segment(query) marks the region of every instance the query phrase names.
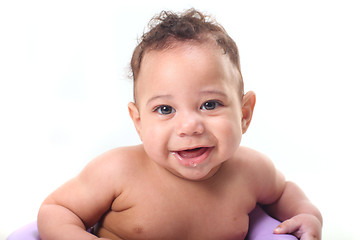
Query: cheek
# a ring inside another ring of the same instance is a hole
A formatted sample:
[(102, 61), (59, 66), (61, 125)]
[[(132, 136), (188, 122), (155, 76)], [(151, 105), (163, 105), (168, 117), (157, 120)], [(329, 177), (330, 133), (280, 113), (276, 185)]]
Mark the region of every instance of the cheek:
[(228, 137), (231, 142), (231, 143), (228, 144), (234, 143), (235, 146), (236, 144), (236, 148), (239, 145), (242, 137), (242, 129), (240, 125), (241, 124), (231, 124), (226, 130), (226, 136), (230, 136)]
[(224, 142), (223, 146), (225, 147), (232, 148), (236, 148), (239, 146), (242, 136), (242, 131), (240, 122), (241, 121), (236, 118), (235, 119), (231, 118), (226, 118), (222, 120), (224, 121), (219, 121), (216, 123), (217, 129), (216, 127), (217, 131), (218, 138), (220, 137), (222, 138), (217, 140)]
[(146, 151), (149, 155), (156, 155), (161, 154), (167, 149), (167, 145), (169, 138), (169, 131), (166, 127), (161, 124), (149, 122), (141, 126), (143, 130), (141, 135), (142, 141)]

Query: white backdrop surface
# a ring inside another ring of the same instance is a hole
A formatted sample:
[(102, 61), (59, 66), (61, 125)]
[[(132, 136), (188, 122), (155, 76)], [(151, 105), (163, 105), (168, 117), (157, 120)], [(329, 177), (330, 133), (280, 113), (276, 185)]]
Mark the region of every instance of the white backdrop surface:
[(323, 238), (329, 240), (345, 239), (350, 240), (360, 239), (360, 234), (357, 229), (360, 215), (358, 186), (360, 179), (358, 171), (360, 127), (359, 98), (360, 64), (359, 7), (355, 0), (329, 1), (310, 0), (298, 1), (277, 0), (231, 1), (113, 1), (52, 1), (14, 1), (0, 1), (0, 217), (0, 239), (4, 239), (10, 233), (17, 228), (36, 219), (37, 211), (42, 201), (50, 192), (75, 175), (94, 157), (114, 147), (140, 143), (127, 112), (127, 103), (132, 100), (132, 83), (127, 77), (130, 58), (137, 41), (149, 19), (163, 9), (178, 11), (192, 7), (212, 14), (223, 25), (238, 44), (246, 91), (253, 90), (257, 93), (257, 103), (253, 120), (249, 130), (244, 136), (242, 144), (256, 149), (271, 157), (276, 165), (289, 179), (298, 183), (323, 213), (324, 221)]

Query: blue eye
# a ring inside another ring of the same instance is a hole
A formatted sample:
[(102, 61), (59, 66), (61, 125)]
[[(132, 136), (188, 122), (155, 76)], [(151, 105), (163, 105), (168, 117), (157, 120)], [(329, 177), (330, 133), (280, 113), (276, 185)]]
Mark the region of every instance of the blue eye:
[(162, 115), (168, 115), (175, 112), (175, 109), (172, 107), (168, 105), (162, 105), (157, 107), (154, 109), (154, 113), (155, 111)]
[(222, 105), (220, 102), (213, 100), (209, 101), (208, 101), (204, 103), (201, 107), (202, 110), (213, 110), (218, 107)]

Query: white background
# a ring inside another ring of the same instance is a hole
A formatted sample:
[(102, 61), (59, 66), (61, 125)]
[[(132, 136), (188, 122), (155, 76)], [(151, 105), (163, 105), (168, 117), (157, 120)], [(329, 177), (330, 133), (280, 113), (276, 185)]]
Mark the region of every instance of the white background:
[(253, 90), (257, 93), (257, 104), (252, 124), (243, 139), (243, 144), (261, 151), (272, 158), (277, 167), (291, 180), (297, 182), (322, 212), (324, 219), (323, 238), (329, 240), (345, 239), (350, 240), (360, 239), (358, 228), (360, 214), (359, 205), (359, 124), (360, 39), (359, 34), (360, 8), (355, 1), (346, 0), (330, 1), (307, 0), (299, 1), (280, 0), (268, 1), (196, 1), (83, 1), (14, 1), (0, 1), (0, 223), (0, 239), (4, 239), (12, 231), (25, 224), (36, 220), (37, 211), (43, 199), (53, 190), (80, 171), (92, 158), (114, 147), (140, 143), (127, 114), (127, 103), (133, 99), (131, 81), (127, 78), (129, 61), (137, 40), (150, 18), (162, 9), (179, 11), (191, 7), (210, 13), (223, 25), (238, 44), (246, 91)]

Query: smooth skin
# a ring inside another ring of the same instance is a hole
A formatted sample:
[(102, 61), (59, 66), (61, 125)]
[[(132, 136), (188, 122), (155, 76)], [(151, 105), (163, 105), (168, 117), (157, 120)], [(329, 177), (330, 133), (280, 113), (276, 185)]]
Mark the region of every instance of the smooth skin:
[(175, 43), (171, 49), (146, 52), (135, 85), (136, 103), (129, 103), (129, 112), (143, 144), (137, 146), (118, 148), (105, 153), (89, 163), (81, 173), (52, 193), (44, 202), (39, 210), (38, 225), (42, 240), (71, 239), (99, 239), (84, 230), (101, 220), (97, 235), (103, 239), (244, 239), (248, 229), (248, 215), (257, 203), (263, 204), (269, 213), (284, 222), (274, 232), (279, 233), (293, 233), (302, 240), (310, 240), (321, 239), (322, 218), (319, 212), (310, 202), (296, 184), (285, 181), (283, 176), (266, 156), (254, 150), (240, 146), (242, 136), (248, 128), (251, 121), (256, 99), (253, 91), (241, 96), (238, 81), (240, 75), (237, 69), (215, 44), (209, 43), (201, 45), (197, 43)]

